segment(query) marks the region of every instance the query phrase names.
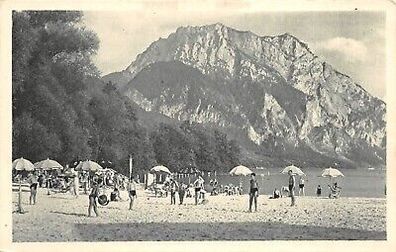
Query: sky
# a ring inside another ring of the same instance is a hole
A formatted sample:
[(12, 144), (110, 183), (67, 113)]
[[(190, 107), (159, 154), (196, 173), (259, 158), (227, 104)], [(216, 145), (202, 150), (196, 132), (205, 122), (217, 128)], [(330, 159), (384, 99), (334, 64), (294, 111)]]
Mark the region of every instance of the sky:
[(167, 11), (150, 10), (150, 8), (122, 11), (90, 11), (84, 12), (84, 22), (87, 27), (97, 33), (100, 40), (100, 47), (94, 61), (103, 75), (113, 72), (123, 70), (128, 67), (138, 54), (143, 52), (152, 42), (162, 38), (166, 38), (180, 26), (213, 24), (218, 22), (238, 30), (249, 31), (261, 36), (282, 34), (288, 32), (307, 44), (313, 53), (332, 65), (338, 71), (348, 75), (373, 95), (385, 99), (385, 81), (385, 23), (386, 17), (383, 12), (364, 11), (300, 12), (281, 12), (205, 11), (193, 8), (181, 11), (174, 10), (163, 7)]

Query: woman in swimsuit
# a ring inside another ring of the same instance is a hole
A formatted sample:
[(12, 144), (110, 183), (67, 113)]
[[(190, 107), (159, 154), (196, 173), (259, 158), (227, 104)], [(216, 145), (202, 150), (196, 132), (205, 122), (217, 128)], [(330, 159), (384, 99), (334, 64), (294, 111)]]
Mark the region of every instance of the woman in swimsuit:
[(134, 198), (137, 197), (136, 190), (136, 184), (133, 178), (134, 177), (131, 177), (127, 187), (130, 200), (129, 210), (132, 210), (133, 205), (134, 201)]
[(96, 216), (100, 216), (98, 214), (97, 207), (97, 203), (96, 201), (98, 197), (99, 191), (99, 184), (97, 183), (93, 183), (93, 186), (91, 192), (89, 196), (89, 202), (88, 213), (88, 217), (91, 217), (91, 211), (93, 207), (94, 213), (95, 211)]

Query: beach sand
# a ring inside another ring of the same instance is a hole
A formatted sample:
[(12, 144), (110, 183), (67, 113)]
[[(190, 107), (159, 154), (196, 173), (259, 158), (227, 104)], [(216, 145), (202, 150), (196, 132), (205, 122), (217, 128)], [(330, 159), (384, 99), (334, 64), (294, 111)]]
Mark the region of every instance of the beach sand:
[[(16, 213), (17, 193), (13, 192), (13, 242), (67, 241), (109, 241), (208, 240), (312, 240), (320, 239), (331, 240), (386, 240), (386, 200), (371, 198), (348, 198), (332, 199), (308, 197), (297, 197), (297, 207), (290, 207), (290, 198), (271, 200), (266, 195), (260, 195), (259, 199), (258, 212), (248, 213), (248, 196), (207, 196), (208, 204), (194, 206), (194, 198), (187, 198), (184, 205), (170, 205), (170, 198), (160, 198), (148, 197), (143, 190), (138, 190), (138, 196), (132, 211), (128, 210), (129, 201), (117, 202), (111, 202), (105, 207), (99, 207), (99, 217), (87, 217), (88, 195), (80, 195), (77, 199), (69, 193), (58, 193), (47, 196), (45, 189), (39, 189), (36, 205), (32, 206), (28, 205), (29, 192), (23, 192), (24, 214)], [(122, 192), (123, 200), (128, 198), (126, 192)]]

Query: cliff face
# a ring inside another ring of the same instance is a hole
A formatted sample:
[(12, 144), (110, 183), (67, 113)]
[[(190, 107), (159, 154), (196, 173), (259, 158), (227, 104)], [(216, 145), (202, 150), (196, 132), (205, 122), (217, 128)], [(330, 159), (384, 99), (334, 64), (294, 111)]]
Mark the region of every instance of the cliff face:
[(277, 154), (286, 156), (292, 152), (298, 156), (300, 151), (308, 154), (304, 158), (312, 156), (328, 157), (358, 165), (385, 165), (386, 141), (385, 103), (369, 94), (349, 77), (337, 71), (314, 55), (306, 44), (289, 34), (277, 36), (260, 37), (250, 32), (241, 32), (219, 24), (199, 27), (182, 27), (168, 37), (152, 43), (126, 70), (103, 78), (115, 82), (120, 90), (146, 111), (153, 111), (178, 120), (189, 120), (221, 128), (229, 132), (244, 145), (242, 138), (253, 143), (264, 153), (272, 153), (268, 150), (276, 150)]

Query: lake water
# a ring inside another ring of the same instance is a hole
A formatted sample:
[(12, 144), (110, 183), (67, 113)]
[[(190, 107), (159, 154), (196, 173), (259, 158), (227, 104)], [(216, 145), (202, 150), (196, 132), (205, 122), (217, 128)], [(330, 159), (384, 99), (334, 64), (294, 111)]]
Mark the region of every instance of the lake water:
[[(372, 170), (362, 169), (358, 170), (346, 169), (345, 170), (339, 169), (346, 176), (344, 177), (332, 179), (342, 188), (341, 196), (350, 197), (366, 197), (385, 198), (386, 172), (385, 170), (378, 169)], [(255, 171), (257, 175), (256, 177), (260, 187), (260, 194), (265, 194), (269, 195), (273, 193), (274, 188), (280, 188), (288, 185), (288, 175), (281, 174), (279, 169), (266, 169)], [(305, 194), (308, 196), (316, 196), (316, 189), (319, 184), (322, 188), (322, 196), (328, 195), (329, 191), (328, 186), (330, 182), (329, 178), (324, 178), (320, 176), (322, 171), (321, 169), (313, 169), (309, 170), (305, 169), (304, 172), (307, 176), (305, 178)], [(218, 174), (216, 177), (220, 184), (224, 185), (231, 183), (238, 186), (241, 180), (243, 184), (244, 192), (246, 194), (249, 187), (249, 176), (245, 177), (237, 177), (226, 174)], [(204, 176), (205, 182), (206, 183), (215, 176)], [(298, 176), (296, 176), (296, 181), (298, 184)]]

